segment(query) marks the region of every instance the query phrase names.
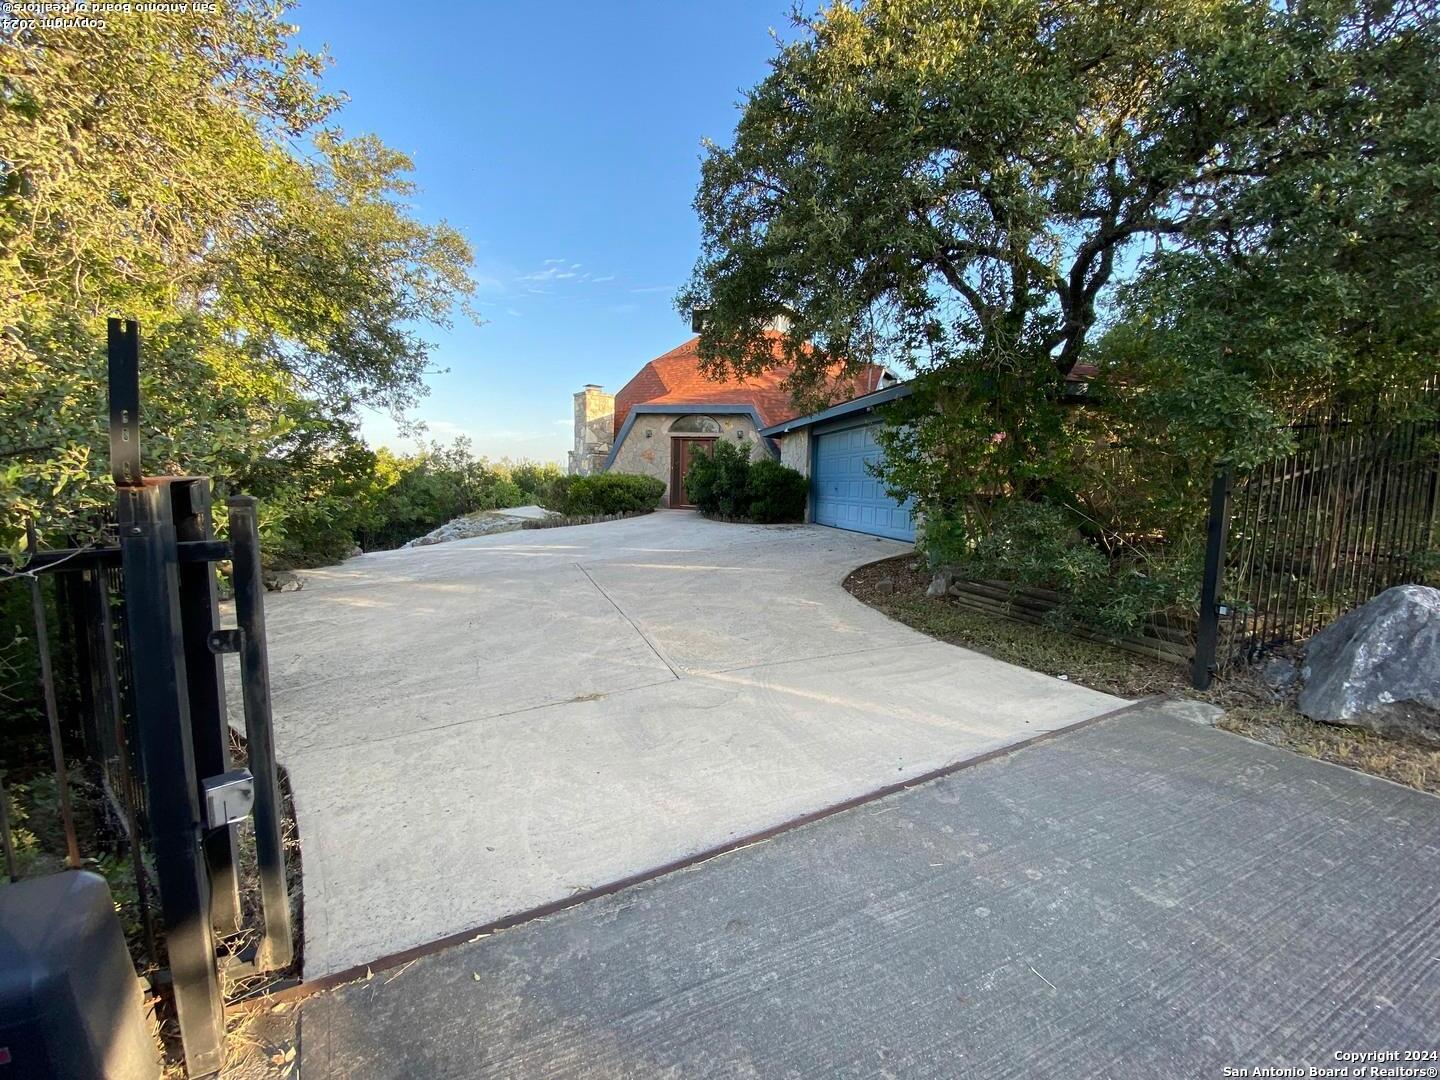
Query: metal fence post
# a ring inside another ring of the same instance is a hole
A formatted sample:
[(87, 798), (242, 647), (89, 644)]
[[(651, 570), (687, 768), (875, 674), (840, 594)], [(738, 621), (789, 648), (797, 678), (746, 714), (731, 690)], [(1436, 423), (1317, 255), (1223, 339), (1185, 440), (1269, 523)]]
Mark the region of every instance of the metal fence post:
[(1209, 688), (1214, 674), (1219, 636), (1220, 595), (1224, 572), (1225, 550), (1230, 514), (1230, 496), (1234, 470), (1226, 464), (1217, 471), (1212, 482), (1207, 529), (1206, 550), (1195, 651), (1192, 663), (1192, 686), (1201, 690)]
[(110, 318), (107, 323), (109, 427), (109, 442), (112, 478), (118, 486), (139, 485), (143, 477), (139, 436), (139, 333), (136, 321)]
[(290, 911), (281, 825), (281, 802), (273, 735), (258, 525), (255, 499), (246, 495), (229, 498), (229, 538), (232, 548), (232, 577), (236, 618), (241, 634), (241, 680), (250, 769), (255, 791), (253, 812), (255, 841), (264, 916), (264, 936), (256, 962), (262, 971), (287, 967), (293, 958)]
[[(213, 567), (209, 562), (186, 562), (178, 567), (179, 598), (184, 644), (192, 738), (197, 783), (230, 771), (229, 730), (226, 712), (222, 657), (210, 648), (210, 634), (219, 627), (218, 593)], [(208, 830), (203, 841), (211, 877), (211, 918), (216, 934), (224, 938), (240, 930), (241, 916), (235, 860), (235, 826), (227, 825)], [(213, 541), (210, 482), (204, 478), (187, 478), (170, 484), (176, 535), (178, 541)]]
[(47, 719), (60, 812), (67, 846), (67, 866), (73, 869), (81, 866), (76, 831), (70, 798), (68, 775), (57, 704), (49, 644), (45, 602), (38, 576), (31, 575), (28, 582), (30, 590), (35, 631), (40, 683)]
[(90, 611), (88, 622), (95, 636), (92, 654), (96, 659), (96, 672), (99, 676), (102, 713), (96, 720), (102, 725), (102, 744), (108, 739), (113, 743), (121, 807), (128, 843), (131, 866), (136, 882), (137, 900), (146, 947), (146, 955), (152, 965), (159, 965), (154, 923), (149, 901), (149, 883), (144, 861), (142, 837), (137, 812), (136, 779), (132, 770), (132, 757), (125, 733), (125, 713), (117, 665), (117, 646), (114, 629), (114, 614), (110, 601), (110, 588), (104, 570), (97, 569), (87, 575)]
[(187, 1072), (195, 1078), (218, 1071), (224, 1063), (224, 1013), (210, 920), (210, 884), (202, 846), (202, 829), (191, 730), (179, 596), (178, 558), (169, 483), (154, 481), (118, 488), (118, 527), (125, 586), (126, 623), (133, 666), (133, 694), (144, 770), (151, 834), (166, 933), (169, 964)]

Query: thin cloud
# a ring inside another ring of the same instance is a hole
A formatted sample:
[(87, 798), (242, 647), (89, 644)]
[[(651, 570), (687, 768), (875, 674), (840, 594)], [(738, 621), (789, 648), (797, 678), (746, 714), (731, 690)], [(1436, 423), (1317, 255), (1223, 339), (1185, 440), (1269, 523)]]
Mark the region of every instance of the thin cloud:
[(654, 286), (635, 287), (628, 290), (633, 294), (649, 294), (670, 292), (675, 289), (675, 285), (658, 285)]
[(545, 259), (539, 269), (515, 275), (514, 280), (519, 288), (530, 294), (547, 294), (553, 291), (551, 287), (567, 284), (575, 285), (604, 283), (615, 280), (615, 274), (598, 275), (592, 271), (584, 269), (584, 263), (560, 258)]

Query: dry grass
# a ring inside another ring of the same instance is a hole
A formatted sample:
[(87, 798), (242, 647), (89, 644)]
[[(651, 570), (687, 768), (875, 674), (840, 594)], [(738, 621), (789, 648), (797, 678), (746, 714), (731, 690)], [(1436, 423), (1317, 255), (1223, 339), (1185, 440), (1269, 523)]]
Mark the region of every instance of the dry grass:
[(1190, 687), (1187, 669), (1177, 664), (1142, 657), (1103, 644), (1074, 637), (1060, 631), (985, 614), (966, 607), (949, 598), (925, 597), (931, 576), (911, 554), (869, 564), (854, 571), (843, 584), (857, 598), (901, 622), (932, 637), (1117, 696), (1131, 698), (1160, 695), (1206, 701), (1227, 710), (1217, 726), (1248, 737), (1385, 778), (1440, 796), (1440, 751), (1376, 735), (1366, 730), (1313, 722), (1296, 711), (1291, 701), (1279, 699), (1249, 672), (1217, 679), (1204, 693)]

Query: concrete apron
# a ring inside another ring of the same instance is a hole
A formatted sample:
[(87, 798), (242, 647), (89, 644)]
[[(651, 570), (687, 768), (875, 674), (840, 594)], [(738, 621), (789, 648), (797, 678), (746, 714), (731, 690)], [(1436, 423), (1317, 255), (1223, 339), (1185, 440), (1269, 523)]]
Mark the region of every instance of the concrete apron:
[(854, 566), (907, 550), (903, 545), (821, 527), (757, 527), (712, 523), (684, 511), (603, 524), (521, 532), (353, 559), (340, 567), (305, 573), (305, 591), (267, 597), (277, 743), (294, 791), (305, 868), (305, 978), (314, 979), (565, 898), (729, 842), (845, 800), (1121, 707), (1123, 701), (928, 639), (852, 599), (839, 584)]
[(1337, 1055), (1433, 1048), (1440, 1007), (1440, 896), (1440, 799), (1193, 723), (1171, 704), (1142, 703), (1119, 715), (789, 832), (704, 864), (405, 964), (302, 1003), (299, 1062), (306, 1080), (425, 1080), (800, 1077), (1216, 1079), (1256, 1067), (1336, 1070)]

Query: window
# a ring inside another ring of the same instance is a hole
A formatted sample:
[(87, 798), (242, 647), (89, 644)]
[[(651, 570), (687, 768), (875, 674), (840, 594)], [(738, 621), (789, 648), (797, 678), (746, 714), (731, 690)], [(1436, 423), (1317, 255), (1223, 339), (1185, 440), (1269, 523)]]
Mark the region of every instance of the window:
[(672, 434), (719, 434), (721, 430), (719, 423), (712, 417), (700, 415), (689, 415), (678, 418), (669, 429)]

